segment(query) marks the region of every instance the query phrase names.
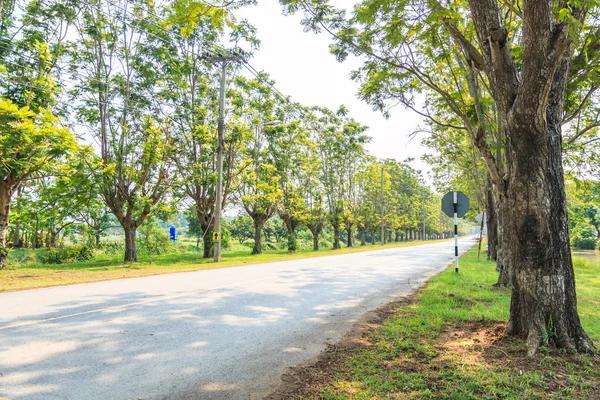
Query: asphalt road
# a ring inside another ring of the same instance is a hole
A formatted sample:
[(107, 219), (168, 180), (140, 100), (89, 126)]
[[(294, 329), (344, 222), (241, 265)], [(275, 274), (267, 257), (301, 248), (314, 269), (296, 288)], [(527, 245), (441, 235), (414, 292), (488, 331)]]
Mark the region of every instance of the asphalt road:
[[(268, 393), (278, 382), (285, 369), (317, 355), (329, 343), (337, 341), (361, 315), (405, 294), (448, 265), (453, 259), (453, 241), (411, 247), (187, 273), (182, 273), (0, 294), (0, 397), (19, 399), (119, 400), (124, 399), (258, 399)], [(466, 239), (460, 244), (463, 252), (474, 243)]]

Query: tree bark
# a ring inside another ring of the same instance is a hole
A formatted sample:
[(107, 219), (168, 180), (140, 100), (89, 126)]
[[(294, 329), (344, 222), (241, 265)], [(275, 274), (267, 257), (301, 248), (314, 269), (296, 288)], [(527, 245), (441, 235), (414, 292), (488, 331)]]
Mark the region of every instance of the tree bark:
[(339, 249), (341, 248), (340, 241), (340, 225), (336, 223), (334, 223), (332, 224), (334, 231), (334, 236), (333, 249)]
[(4, 190), (3, 184), (0, 188), (0, 270), (4, 270), (7, 266), (7, 257), (8, 251), (6, 245), (6, 236), (8, 224), (8, 218), (10, 210), (10, 199), (12, 192), (8, 190)]
[(508, 333), (526, 339), (529, 355), (533, 355), (543, 342), (554, 342), (556, 346), (574, 352), (595, 352), (594, 346), (582, 328), (577, 311), (575, 283), (568, 232), (568, 223), (562, 163), (562, 147), (561, 116), (569, 62), (565, 60), (555, 75), (548, 101), (545, 126), (539, 121), (535, 126), (532, 120), (527, 121), (527, 113), (520, 118), (518, 113), (514, 122), (515, 131), (521, 133), (523, 140), (511, 140), (511, 152), (515, 160), (508, 197), (511, 222), (509, 228), (514, 235), (512, 242), (511, 263), (513, 267), (513, 285)]
[(353, 247), (353, 233), (352, 228), (353, 224), (347, 222), (346, 224), (347, 236), (348, 234), (347, 241), (347, 247)]
[(308, 227), (312, 234), (313, 238), (313, 248), (314, 252), (319, 250), (319, 246), (320, 234), (322, 230), (322, 224), (318, 223), (312, 223), (314, 224), (309, 224)]
[(214, 253), (213, 240), (213, 227), (209, 225), (210, 226), (203, 227), (203, 258), (208, 259), (213, 258)]
[(496, 207), (494, 199), (494, 195), (489, 175), (488, 173), (488, 178), (486, 184), (486, 199), (487, 207), (486, 213), (487, 223), (488, 245), (488, 260), (497, 261), (498, 231), (497, 222)]
[(136, 234), (137, 228), (134, 226), (128, 226), (124, 228), (125, 232), (125, 249), (124, 262), (137, 262)]
[(295, 252), (297, 249), (297, 244), (295, 232), (296, 227), (297, 223), (293, 218), (289, 216), (284, 214), (280, 214), (280, 218), (284, 221), (288, 232), (288, 252)]
[(365, 246), (366, 244), (366, 229), (362, 229), (361, 228), (360, 233), (361, 246)]
[(19, 222), (18, 221), (15, 225), (15, 228), (13, 234), (13, 248), (16, 248), (21, 247), (20, 236), (20, 227), (21, 223)]
[(255, 219), (254, 220), (254, 244), (252, 252), (252, 254), (261, 254), (263, 253), (262, 246), (262, 236), (261, 238), (262, 229), (264, 225), (265, 221), (259, 218)]

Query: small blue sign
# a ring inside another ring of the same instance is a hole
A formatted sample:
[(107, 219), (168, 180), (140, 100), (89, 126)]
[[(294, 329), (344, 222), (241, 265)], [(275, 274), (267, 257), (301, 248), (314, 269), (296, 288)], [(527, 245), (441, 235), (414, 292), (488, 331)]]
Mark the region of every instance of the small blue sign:
[(170, 240), (174, 242), (176, 241), (176, 228), (175, 226), (171, 226), (170, 229)]

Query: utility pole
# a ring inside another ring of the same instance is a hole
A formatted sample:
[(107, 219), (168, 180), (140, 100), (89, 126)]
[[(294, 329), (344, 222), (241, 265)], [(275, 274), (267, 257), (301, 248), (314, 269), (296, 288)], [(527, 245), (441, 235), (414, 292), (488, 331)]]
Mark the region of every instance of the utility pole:
[(381, 239), (382, 247), (385, 243), (385, 232), (384, 201), (384, 166), (382, 166), (381, 171)]
[(426, 240), (425, 225), (426, 218), (425, 207), (425, 194), (423, 194), (422, 201), (422, 240), (424, 241)]
[(215, 262), (219, 262), (221, 258), (221, 246), (223, 194), (223, 163), (224, 141), (224, 116), (227, 68), (230, 63), (244, 61), (242, 50), (230, 50), (229, 53), (219, 54), (215, 55), (205, 54), (203, 58), (209, 62), (219, 65), (221, 69), (220, 96), (219, 103), (218, 131), (217, 152), (217, 184), (215, 196), (215, 209), (214, 211), (215, 219), (213, 235), (213, 248), (214, 252), (213, 257)]

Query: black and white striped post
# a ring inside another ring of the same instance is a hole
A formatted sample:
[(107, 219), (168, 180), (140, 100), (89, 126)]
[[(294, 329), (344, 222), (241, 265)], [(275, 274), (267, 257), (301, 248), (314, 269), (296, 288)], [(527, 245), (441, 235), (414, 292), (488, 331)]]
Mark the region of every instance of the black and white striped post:
[(458, 199), (457, 192), (453, 192), (453, 210), (454, 224), (455, 258), (455, 272), (458, 272), (459, 267), (458, 248)]
[(463, 218), (468, 211), (470, 206), (470, 202), (467, 196), (465, 196), (461, 191), (453, 191), (447, 193), (442, 199), (442, 210), (446, 215), (454, 220), (454, 244), (455, 266), (455, 272), (458, 272), (459, 268), (458, 249), (458, 218)]

